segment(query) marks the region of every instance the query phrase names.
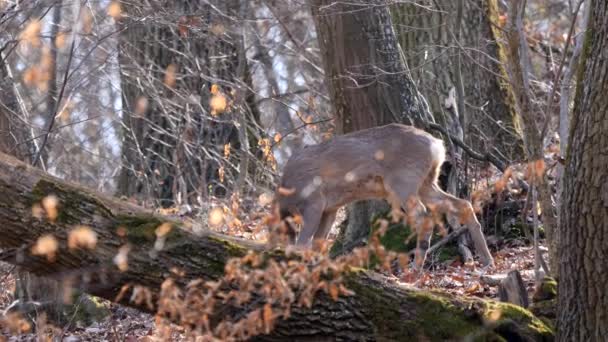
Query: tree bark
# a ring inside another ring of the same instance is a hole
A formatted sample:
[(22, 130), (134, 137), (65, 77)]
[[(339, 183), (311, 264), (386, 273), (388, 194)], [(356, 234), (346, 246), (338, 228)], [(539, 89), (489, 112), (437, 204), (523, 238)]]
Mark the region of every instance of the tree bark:
[[(384, 0), (365, 1), (361, 0), (352, 1), (347, 3), (330, 0), (311, 0), (310, 4), (315, 23), (336, 123), (337, 132), (341, 134), (381, 125), (397, 122), (423, 127), (425, 122), (432, 121), (426, 102), (420, 95), (413, 82), (399, 48), (388, 7)], [(363, 201), (349, 206), (347, 225), (343, 234), (342, 246), (354, 246), (369, 234), (371, 215), (387, 209), (388, 205), (381, 201)]]
[[(245, 149), (240, 153), (232, 153), (224, 159), (224, 147), (229, 144), (232, 151), (239, 151), (242, 145), (236, 123), (250, 115), (245, 105), (246, 91), (241, 71), (245, 70), (242, 43), (240, 5), (248, 3), (237, 0), (208, 2), (196, 0), (165, 1), (155, 0), (150, 7), (133, 4), (124, 7), (127, 15), (121, 23), (125, 29), (121, 33), (119, 46), (123, 95), (123, 117), (124, 137), (122, 157), (123, 166), (118, 179), (118, 194), (159, 203), (164, 206), (185, 203), (192, 203), (211, 194), (221, 196), (231, 192), (241, 182), (236, 180), (240, 171), (239, 161), (246, 167), (249, 151)], [(226, 99), (226, 109), (216, 115), (210, 107), (213, 88)], [(168, 72), (174, 76), (173, 84), (167, 84), (165, 76)], [(173, 20), (165, 21), (164, 15), (177, 18), (177, 31)], [(221, 171), (226, 174), (224, 183)], [(148, 105), (142, 107), (142, 100)]]
[(564, 179), (563, 203), (561, 210), (559, 250), (564, 252), (559, 254), (558, 305), (558, 341), (599, 341), (608, 340), (608, 297), (605, 292), (608, 283), (608, 265), (605, 261), (608, 257), (608, 155), (605, 150), (608, 145), (608, 117), (606, 111), (608, 105), (606, 76), (608, 72), (608, 58), (606, 52), (608, 48), (608, 2), (597, 0), (586, 4), (592, 7), (580, 62), (574, 108), (572, 116)]
[(437, 120), (449, 128), (461, 120), (445, 105), (451, 88), (457, 89), (459, 79), (462, 79), (465, 107), (464, 111), (458, 105), (457, 115), (466, 116), (464, 131), (466, 141), (478, 151), (492, 151), (496, 148), (510, 161), (520, 161), (523, 150), (520, 122), (515, 106), (512, 89), (508, 83), (504, 81), (507, 75), (502, 63), (506, 63), (504, 49), (499, 43), (498, 12), (497, 0), (463, 0), (460, 40), (455, 30), (457, 26), (459, 1), (432, 1), (418, 1), (414, 4), (405, 2), (391, 7), (395, 31), (413, 77), (420, 89), (426, 96), (432, 113)]
[[(261, 245), (209, 232), (198, 226), (157, 217), (134, 205), (103, 196), (90, 190), (56, 179), (9, 156), (0, 153), (0, 219), (1, 225), (0, 246), (6, 250), (0, 254), (0, 260), (17, 264), (40, 276), (53, 277), (102, 297), (113, 300), (126, 283), (147, 286), (153, 295), (158, 294), (163, 280), (171, 274), (174, 267), (179, 267), (184, 272), (178, 280), (182, 284), (191, 279), (216, 280), (223, 275), (225, 265), (229, 258), (243, 256), (249, 250), (262, 250)], [(438, 292), (429, 293), (405, 287), (374, 273), (361, 271), (344, 274), (345, 284), (356, 295), (341, 297), (335, 301), (324, 295), (317, 297), (310, 309), (294, 306), (289, 319), (280, 321), (269, 335), (258, 336), (254, 340), (271, 341), (314, 341), (335, 340), (380, 341), (418, 339), (431, 340), (462, 339), (467, 337), (506, 338), (514, 337), (526, 341), (552, 340), (552, 333), (544, 323), (526, 311), (507, 304), (473, 298), (460, 298)], [(76, 224), (86, 224), (97, 234), (98, 240), (94, 250), (69, 250), (66, 246), (68, 231)], [(59, 214), (54, 224), (33, 216), (31, 206), (45, 196), (52, 193), (59, 199)], [(53, 262), (30, 254), (30, 249), (39, 236), (51, 233), (58, 239), (59, 247)], [(131, 245), (127, 270), (121, 272), (111, 263), (120, 246), (127, 243)], [(169, 222), (175, 226), (166, 237), (164, 248), (155, 251), (155, 230), (162, 222)], [(121, 303), (147, 311), (155, 309), (130, 301), (128, 293), (122, 297)], [(272, 250), (267, 256), (282, 258), (281, 253)], [(494, 311), (500, 312), (500, 318), (496, 319)], [(246, 312), (247, 305), (237, 308)]]

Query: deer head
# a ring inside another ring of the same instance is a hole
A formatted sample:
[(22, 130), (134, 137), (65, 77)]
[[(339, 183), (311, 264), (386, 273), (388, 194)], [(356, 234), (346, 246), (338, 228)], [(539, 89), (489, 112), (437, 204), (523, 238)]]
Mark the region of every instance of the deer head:
[[(310, 246), (313, 239), (326, 239), (339, 208), (354, 201), (373, 199), (386, 199), (393, 205), (424, 213), (429, 207), (448, 215), (449, 222), (460, 222), (468, 228), (474, 243), (475, 250), (484, 265), (493, 265), (493, 259), (489, 251), (479, 223), (470, 202), (453, 196), (441, 190), (437, 183), (438, 174), (445, 157), (445, 149), (442, 141), (423, 131), (410, 126), (398, 124), (392, 124), (346, 134), (317, 145), (307, 146), (294, 154), (286, 163), (279, 190), (276, 195), (281, 218), (300, 215), (302, 220), (300, 232), (294, 239), (295, 245)], [(432, 234), (432, 229), (418, 233), (416, 265), (423, 265)]]

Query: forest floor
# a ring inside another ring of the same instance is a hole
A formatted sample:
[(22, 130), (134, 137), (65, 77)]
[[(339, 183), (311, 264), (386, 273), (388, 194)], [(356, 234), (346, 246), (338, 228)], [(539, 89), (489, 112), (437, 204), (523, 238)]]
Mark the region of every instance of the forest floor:
[[(496, 268), (488, 272), (476, 266), (464, 266), (458, 261), (458, 257), (432, 266), (415, 285), (422, 289), (442, 290), (458, 295), (465, 295), (486, 298), (498, 299), (498, 288), (493, 281), (487, 281), (493, 276), (497, 277), (512, 270), (520, 270), (530, 296), (534, 289), (534, 255), (532, 247), (523, 245), (519, 240), (512, 240), (495, 253)], [(102, 303), (109, 309), (110, 314), (102, 320), (86, 326), (75, 325), (64, 329), (53, 329), (62, 341), (164, 341), (168, 339), (176, 341), (186, 340), (185, 332), (181, 327), (174, 325), (157, 325), (153, 316), (133, 309), (107, 302)], [(12, 270), (13, 266), (0, 262), (0, 310), (4, 311), (13, 301), (13, 294), (15, 283)], [(0, 335), (0, 341), (40, 341), (36, 334), (23, 334), (18, 336)]]

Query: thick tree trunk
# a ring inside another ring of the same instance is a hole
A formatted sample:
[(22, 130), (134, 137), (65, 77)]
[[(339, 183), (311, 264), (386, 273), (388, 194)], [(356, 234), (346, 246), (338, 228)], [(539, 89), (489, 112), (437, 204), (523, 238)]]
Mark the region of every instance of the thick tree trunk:
[[(389, 10), (384, 0), (365, 1), (359, 0), (346, 3), (329, 0), (311, 0), (310, 4), (315, 23), (333, 108), (338, 133), (345, 133), (395, 122), (405, 123), (422, 127), (424, 122), (432, 121), (425, 101), (419, 94), (402, 57), (394, 31)], [(346, 239), (341, 246), (354, 246), (369, 234), (371, 215), (387, 209), (389, 205), (380, 201), (366, 201), (353, 204), (348, 209), (348, 223), (342, 236)]]
[[(172, 268), (177, 267), (184, 272), (177, 281), (182, 284), (191, 279), (216, 280), (223, 275), (228, 258), (243, 256), (249, 250), (260, 250), (261, 246), (206, 231), (202, 228), (181, 222), (170, 222), (175, 226), (166, 237), (164, 248), (155, 249), (156, 227), (168, 220), (153, 216), (144, 210), (125, 202), (121, 202), (51, 177), (4, 154), (0, 154), (0, 221), (1, 225), (0, 246), (5, 249), (0, 259), (19, 265), (38, 275), (57, 278), (101, 297), (115, 299), (124, 284), (145, 285), (156, 297), (164, 279), (173, 273)], [(459, 340), (466, 337), (517, 338), (527, 341), (552, 340), (552, 332), (538, 319), (526, 311), (507, 304), (473, 298), (461, 298), (439, 293), (432, 294), (405, 287), (374, 273), (356, 271), (344, 275), (344, 284), (356, 294), (334, 300), (323, 294), (316, 298), (311, 309), (293, 306), (290, 318), (279, 322), (270, 335), (258, 336), (257, 340), (275, 341), (376, 340)], [(68, 231), (76, 224), (87, 224), (97, 235), (97, 243), (94, 251), (84, 250), (69, 251), (66, 245)], [(59, 200), (59, 214), (54, 224), (32, 216), (31, 206), (52, 192)], [(31, 255), (30, 251), (37, 238), (52, 233), (60, 244), (53, 263), (45, 258)], [(128, 268), (121, 273), (111, 261), (123, 244), (130, 244), (131, 250), (128, 255)], [(130, 301), (128, 293), (123, 296), (122, 303), (145, 310), (155, 309)], [(266, 256), (281, 258), (281, 254), (274, 251)], [(236, 308), (247, 313), (247, 304)]]
[[(211, 195), (225, 195), (242, 182), (235, 181), (240, 171), (238, 165), (250, 151), (244, 150), (244, 154), (232, 153), (222, 161), (225, 145), (230, 144), (232, 151), (241, 149), (240, 133), (234, 123), (248, 116), (244, 101), (246, 89), (241, 71), (246, 70), (241, 62), (245, 61), (242, 48), (241, 23), (230, 19), (235, 18), (241, 20), (240, 5), (248, 3), (237, 0), (208, 2), (196, 0), (183, 0), (172, 2), (156, 0), (151, 7), (132, 3), (124, 8), (129, 15), (121, 20), (125, 30), (121, 33), (120, 48), (121, 80), (123, 93), (123, 117), (124, 137), (122, 159), (123, 165), (118, 181), (118, 194), (171, 206), (180, 201), (191, 203)], [(217, 114), (209, 107), (213, 89), (226, 99), (226, 106)], [(168, 21), (163, 16), (178, 18), (177, 29), (174, 21)], [(151, 17), (155, 25), (149, 24), (142, 19)], [(167, 84), (167, 73), (174, 79)], [(221, 171), (227, 175), (224, 183)], [(209, 25), (210, 31), (202, 28)]]
[[(455, 112), (446, 107), (446, 100), (452, 87), (455, 91), (461, 78), (462, 80), (465, 107), (463, 111), (460, 107), (457, 115), (464, 116), (466, 141), (479, 151), (492, 151), (495, 147), (510, 161), (522, 160), (523, 148), (519, 119), (515, 107), (512, 90), (505, 80), (506, 72), (502, 64), (506, 62), (504, 49), (497, 41), (499, 37), (497, 0), (425, 1), (413, 4), (405, 2), (391, 7), (394, 27), (412, 75), (421, 92), (425, 94), (434, 117), (448, 128), (460, 123), (461, 118), (453, 116)], [(456, 30), (459, 18), (461, 31), (459, 40)], [(462, 2), (462, 19), (458, 15), (458, 5)]]
[(559, 243), (560, 257), (558, 300), (558, 341), (608, 341), (608, 298), (607, 294), (608, 274), (608, 185), (608, 154), (606, 149), (608, 145), (608, 104), (606, 76), (608, 72), (608, 5), (606, 1), (597, 0), (586, 4), (592, 7), (579, 68), (578, 82), (573, 113), (566, 162)]

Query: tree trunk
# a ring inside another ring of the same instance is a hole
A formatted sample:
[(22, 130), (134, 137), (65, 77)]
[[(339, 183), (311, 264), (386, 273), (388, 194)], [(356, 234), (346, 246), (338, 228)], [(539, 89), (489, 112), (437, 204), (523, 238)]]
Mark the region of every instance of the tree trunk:
[[(120, 49), (121, 78), (123, 93), (123, 117), (124, 137), (122, 161), (123, 165), (118, 182), (118, 194), (159, 203), (165, 207), (181, 202), (191, 203), (211, 195), (225, 195), (242, 182), (236, 180), (240, 171), (240, 161), (246, 170), (246, 158), (250, 152), (232, 153), (224, 159), (224, 147), (229, 144), (232, 151), (239, 151), (242, 142), (239, 136), (246, 127), (237, 128), (235, 123), (250, 115), (245, 106), (246, 90), (242, 76), (244, 57), (239, 55), (246, 51), (242, 48), (241, 0), (208, 2), (195, 0), (182, 0), (175, 2), (157, 0), (150, 6), (130, 5), (124, 7), (129, 16), (122, 19), (125, 29), (121, 36)], [(226, 107), (215, 113), (209, 104), (215, 94), (225, 98)], [(177, 17), (177, 31), (174, 21), (165, 22), (163, 15)], [(149, 17), (154, 21), (153, 25), (142, 19)]]
[[(161, 285), (166, 278), (173, 273), (177, 283), (183, 284), (193, 279), (216, 280), (224, 274), (224, 267), (230, 258), (243, 256), (250, 250), (261, 250), (263, 246), (207, 231), (195, 223), (170, 221), (153, 215), (129, 203), (119, 201), (57, 179), (0, 153), (0, 191), (5, 195), (0, 198), (0, 246), (6, 250), (0, 254), (0, 260), (17, 264), (40, 276), (53, 277), (63, 281), (66, 286), (75, 286), (95, 295), (114, 300), (124, 285), (142, 285), (148, 288), (153, 298), (150, 306), (132, 301), (130, 292), (123, 293), (121, 303), (148, 311), (154, 311)], [(403, 286), (372, 272), (353, 271), (343, 275), (344, 284), (356, 294), (333, 300), (326, 295), (318, 295), (310, 309), (293, 305), (290, 318), (280, 321), (269, 335), (258, 336), (255, 340), (272, 341), (313, 341), (356, 340), (360, 341), (417, 340), (441, 340), (483, 336), (491, 339), (511, 337), (526, 341), (552, 340), (552, 333), (544, 323), (526, 311), (507, 304), (473, 298), (460, 298), (437, 292), (432, 294)], [(88, 225), (98, 236), (94, 250), (82, 249), (70, 250), (65, 246), (69, 230), (79, 224)], [(46, 195), (53, 193), (59, 199), (59, 215), (53, 223), (33, 217), (31, 206)], [(46, 234), (54, 234), (59, 244), (53, 263), (44, 257), (31, 255), (30, 251), (36, 240)], [(132, 246), (128, 256), (128, 268), (120, 273), (112, 262), (120, 247), (125, 244)], [(175, 226), (167, 235), (163, 248), (156, 248), (156, 228), (166, 221)], [(245, 316), (256, 301), (233, 308)], [(266, 257), (284, 258), (283, 254), (275, 250), (267, 252)], [(174, 273), (176, 266), (184, 273), (179, 276)]]
[[(524, 140), (526, 156), (530, 167), (541, 160), (544, 164), (544, 148), (541, 124), (547, 120), (542, 112), (532, 100), (532, 92), (530, 86), (529, 53), (523, 25), (523, 19), (526, 1), (514, 0), (510, 2), (509, 21), (505, 36), (507, 43), (507, 72), (515, 97), (515, 102), (522, 118)], [(557, 245), (557, 218), (553, 202), (551, 185), (545, 180), (543, 168), (541, 177), (530, 179), (535, 183), (538, 193), (540, 206), (542, 210), (542, 219), (549, 247), (550, 267), (554, 273), (557, 268), (557, 256), (559, 251)]]
[[(395, 30), (414, 79), (421, 92), (426, 95), (432, 113), (439, 122), (449, 128), (458, 124), (461, 119), (455, 116), (447, 101), (451, 89), (457, 89), (460, 78), (462, 81), (465, 105), (463, 110), (458, 106), (457, 115), (465, 116), (464, 138), (477, 150), (492, 152), (494, 147), (510, 161), (519, 161), (523, 152), (520, 123), (514, 104), (513, 94), (508, 83), (504, 81), (507, 75), (502, 64), (505, 60), (505, 54), (501, 45), (497, 43), (499, 37), (497, 0), (429, 1), (412, 4), (406, 2), (396, 5), (391, 8)], [(462, 2), (462, 19), (458, 15), (458, 5)], [(460, 40), (456, 30), (460, 23)]]
[(608, 58), (606, 54), (608, 37), (608, 2), (597, 0), (586, 4), (592, 7), (580, 62), (577, 88), (566, 159), (563, 198), (559, 244), (560, 258), (558, 301), (558, 341), (608, 341), (608, 300), (606, 292), (608, 281), (608, 199), (608, 155), (605, 150), (608, 145), (608, 117), (606, 111), (608, 105), (606, 76), (608, 72)]
[[(401, 55), (388, 8), (383, 0), (365, 1), (359, 0), (346, 3), (329, 0), (311, 0), (310, 2), (316, 28), (335, 117), (337, 133), (346, 133), (376, 126), (397, 122), (405, 123), (422, 127), (424, 122), (432, 120), (425, 101), (420, 95), (409, 75), (409, 71)], [(365, 201), (350, 205), (348, 209), (348, 222), (343, 235), (342, 246), (354, 246), (369, 235), (371, 215), (387, 208), (387, 203), (380, 201)]]

